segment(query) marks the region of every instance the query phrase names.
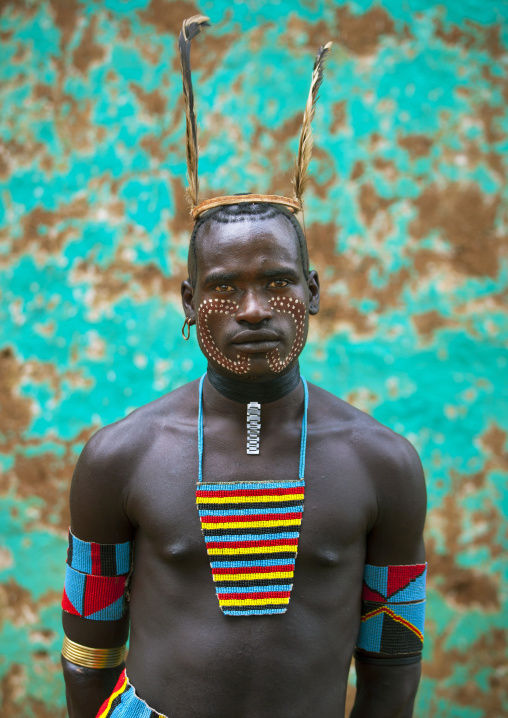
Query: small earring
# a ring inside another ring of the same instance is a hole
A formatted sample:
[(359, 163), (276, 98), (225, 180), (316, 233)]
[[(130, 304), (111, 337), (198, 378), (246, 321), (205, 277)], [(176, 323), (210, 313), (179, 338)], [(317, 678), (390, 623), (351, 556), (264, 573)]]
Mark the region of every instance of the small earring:
[[(191, 321), (187, 316), (186, 318), (182, 328), (182, 335), (184, 339), (184, 340), (188, 341), (190, 337), (190, 325), (191, 327), (190, 321)], [(187, 336), (185, 333), (185, 328), (187, 325)]]

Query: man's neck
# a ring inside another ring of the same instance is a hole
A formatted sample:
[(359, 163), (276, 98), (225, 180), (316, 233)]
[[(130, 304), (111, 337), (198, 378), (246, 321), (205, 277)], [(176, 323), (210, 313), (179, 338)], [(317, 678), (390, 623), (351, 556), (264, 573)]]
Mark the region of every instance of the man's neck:
[(248, 382), (220, 375), (208, 364), (207, 377), (214, 388), (222, 395), (230, 400), (245, 404), (249, 402), (257, 402), (261, 404), (265, 404), (276, 401), (291, 393), (300, 383), (299, 366), (297, 362), (289, 371), (281, 375), (277, 375), (264, 381), (258, 381)]

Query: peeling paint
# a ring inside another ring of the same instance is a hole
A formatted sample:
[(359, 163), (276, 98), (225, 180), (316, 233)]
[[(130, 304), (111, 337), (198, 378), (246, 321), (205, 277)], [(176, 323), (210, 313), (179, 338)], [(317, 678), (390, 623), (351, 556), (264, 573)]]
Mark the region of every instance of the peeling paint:
[[(288, 193), (301, 114), (306, 99), (313, 53), (321, 42), (334, 40), (315, 120), (315, 152), (305, 214), (311, 261), (319, 271), (324, 295), (320, 315), (313, 321), (303, 366), (306, 377), (347, 399), (413, 441), (422, 457), (430, 489), (427, 540), (429, 567), (428, 625), (423, 678), (414, 715), (418, 718), (498, 718), (506, 713), (506, 661), (508, 469), (507, 319), (508, 175), (508, 8), (503, 1), (353, 0), (266, 3), (165, 0), (26, 0), (0, 0), (0, 448), (0, 710), (4, 718), (65, 716), (64, 690), (59, 665), (61, 638), (59, 599), (63, 577), (70, 477), (81, 447), (97, 428), (199, 375), (205, 366), (194, 336), (183, 348), (178, 290), (186, 272), (186, 250), (192, 226), (184, 194), (183, 116), (176, 39), (183, 19), (199, 12), (210, 16), (214, 27), (193, 44), (201, 159), (202, 197), (252, 190)], [(354, 681), (348, 688), (348, 707), (354, 699)]]

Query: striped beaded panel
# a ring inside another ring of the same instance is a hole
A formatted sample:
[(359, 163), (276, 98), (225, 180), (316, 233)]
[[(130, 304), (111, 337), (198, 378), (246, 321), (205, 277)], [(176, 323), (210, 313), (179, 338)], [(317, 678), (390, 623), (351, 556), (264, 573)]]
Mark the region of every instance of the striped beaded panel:
[(196, 500), (219, 604), (224, 614), (235, 616), (280, 614), (287, 610), (293, 584), (294, 570), (303, 510), (305, 483), (303, 479), (288, 481), (247, 482), (201, 482), (197, 483)]

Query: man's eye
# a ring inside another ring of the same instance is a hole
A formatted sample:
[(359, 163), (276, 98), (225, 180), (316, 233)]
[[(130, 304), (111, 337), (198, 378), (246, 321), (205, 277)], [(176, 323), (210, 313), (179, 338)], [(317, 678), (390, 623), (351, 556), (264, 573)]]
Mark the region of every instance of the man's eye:
[(283, 288), (287, 286), (289, 284), (287, 280), (278, 279), (276, 280), (272, 280), (269, 285), (269, 287), (276, 288)]
[(230, 292), (234, 291), (234, 289), (231, 285), (223, 284), (218, 284), (213, 287), (213, 291), (220, 292)]

